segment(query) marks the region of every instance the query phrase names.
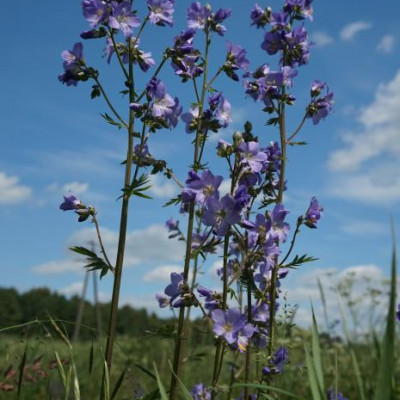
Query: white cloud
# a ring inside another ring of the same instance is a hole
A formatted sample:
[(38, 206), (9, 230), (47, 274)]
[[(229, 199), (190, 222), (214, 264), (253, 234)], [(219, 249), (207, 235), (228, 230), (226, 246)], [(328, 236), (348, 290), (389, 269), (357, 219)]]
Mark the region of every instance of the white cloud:
[(384, 35), (376, 48), (378, 51), (383, 53), (388, 54), (392, 53), (395, 44), (395, 40), (394, 36), (390, 35)]
[(348, 24), (341, 30), (340, 34), (340, 38), (344, 41), (352, 41), (358, 33), (363, 32), (361, 31), (369, 30), (372, 26), (372, 24), (368, 22), (362, 21), (357, 21), (352, 23)]
[(67, 296), (76, 295), (81, 295), (83, 288), (83, 283), (81, 282), (75, 282), (65, 287), (58, 290), (59, 293)]
[(176, 183), (172, 179), (162, 178), (158, 175), (150, 175), (150, 179), (151, 187), (149, 190), (149, 194), (154, 197), (163, 198), (169, 198), (176, 197), (180, 190)]
[(4, 173), (0, 171), (0, 204), (14, 204), (22, 202), (29, 199), (32, 194), (32, 190), (30, 187), (19, 184), (19, 178), (15, 176), (8, 176)]
[(58, 275), (66, 273), (81, 273), (84, 269), (84, 262), (81, 260), (72, 259), (68, 260), (64, 260), (52, 261), (41, 264), (32, 268), (33, 272), (37, 274), (44, 275)]
[(316, 31), (318, 32), (314, 32), (311, 36), (313, 41), (316, 43), (317, 47), (324, 47), (330, 44), (335, 40), (325, 32), (321, 31)]
[(159, 282), (166, 283), (170, 282), (170, 276), (172, 272), (176, 272), (178, 273), (182, 272), (182, 265), (164, 265), (166, 266), (161, 266), (151, 270), (151, 271), (146, 273), (143, 277), (143, 281), (148, 282)]
[[(168, 233), (166, 229), (163, 225), (152, 225), (142, 230), (136, 230), (128, 232), (126, 240), (126, 248), (124, 262), (124, 267), (130, 267), (140, 265), (151, 265), (163, 263), (180, 262), (184, 259), (184, 242), (172, 239), (168, 239)], [(35, 274), (48, 274), (79, 273), (83, 271), (84, 261), (84, 256), (80, 257), (75, 254), (70, 251), (70, 259), (65, 260), (51, 261), (31, 268)], [(97, 243), (97, 237), (94, 229), (90, 228), (84, 228), (71, 236), (68, 240), (67, 247), (76, 245), (90, 248), (90, 241)], [(103, 242), (111, 263), (116, 259), (118, 240), (118, 232), (103, 227), (101, 233)]]
[(362, 329), (367, 322), (366, 318), (362, 319), (362, 316), (369, 315), (372, 309), (379, 310), (384, 314), (384, 308), (386, 300), (384, 296), (380, 296), (380, 304), (373, 305), (374, 300), (369, 294), (372, 289), (379, 290), (383, 292), (387, 292), (384, 283), (386, 279), (381, 268), (373, 264), (368, 264), (364, 265), (358, 265), (349, 267), (341, 271), (335, 268), (325, 269), (319, 268), (313, 269), (303, 273), (295, 272), (289, 275), (287, 283), (284, 288), (287, 290), (287, 298), (290, 304), (296, 303), (301, 305), (296, 315), (295, 322), (302, 326), (308, 326), (311, 322), (311, 317), (310, 300), (312, 303), (316, 313), (317, 321), (322, 325), (324, 320), (320, 289), (319, 289), (317, 280), (319, 279), (323, 290), (330, 322), (333, 322), (335, 319), (342, 320), (339, 307), (338, 296), (336, 290), (339, 286), (341, 292), (346, 291), (350, 294), (350, 299), (355, 301), (357, 305), (357, 310), (360, 320), (360, 324), (357, 328)]
[(328, 163), (329, 169), (337, 174), (329, 185), (329, 192), (336, 196), (344, 198), (352, 198), (366, 202), (376, 203), (380, 199), (388, 204), (400, 200), (400, 177), (398, 173), (400, 169), (400, 69), (391, 81), (378, 86), (373, 102), (359, 112), (358, 119), (360, 127), (356, 130), (341, 134), (344, 146), (331, 154)]
[[(184, 254), (184, 242), (172, 239), (168, 239), (168, 232), (164, 225), (152, 225), (142, 230), (136, 230), (128, 232), (126, 240), (125, 266), (130, 266), (160, 262), (169, 263), (183, 260)], [(118, 232), (103, 228), (101, 231), (102, 237), (106, 250), (111, 261), (115, 260), (117, 251), (118, 239)], [(94, 229), (89, 228), (85, 228), (72, 235), (68, 242), (72, 245), (80, 245), (85, 246), (91, 239), (97, 243), (97, 238)]]
[(50, 192), (55, 192), (63, 194), (70, 192), (77, 195), (81, 195), (88, 192), (89, 188), (89, 184), (87, 183), (83, 183), (75, 181), (67, 183), (61, 186), (59, 183), (54, 183), (46, 187), (46, 190)]

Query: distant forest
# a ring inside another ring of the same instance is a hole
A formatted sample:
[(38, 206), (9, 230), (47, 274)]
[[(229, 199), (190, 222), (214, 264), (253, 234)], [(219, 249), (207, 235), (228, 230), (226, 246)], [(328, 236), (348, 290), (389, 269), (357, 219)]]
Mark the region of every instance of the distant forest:
[[(49, 316), (55, 319), (66, 321), (63, 325), (71, 338), (73, 335), (80, 302), (80, 298), (76, 296), (69, 298), (52, 291), (47, 288), (35, 288), (21, 294), (11, 288), (0, 288), (0, 329), (14, 326), (36, 320), (49, 320)], [(153, 313), (148, 313), (146, 309), (135, 309), (128, 305), (119, 308), (117, 330), (118, 334), (136, 337), (142, 337), (161, 329), (171, 329), (174, 324), (174, 319), (161, 319)], [(85, 301), (79, 337), (81, 339), (90, 339), (97, 335), (97, 320), (96, 307), (92, 303)], [(100, 324), (101, 330), (105, 334), (108, 323), (110, 303), (99, 303)], [(199, 320), (192, 323), (200, 329), (204, 331), (204, 321)], [(18, 333), (18, 330), (6, 330), (7, 333)], [(88, 330), (85, 326), (93, 328)]]

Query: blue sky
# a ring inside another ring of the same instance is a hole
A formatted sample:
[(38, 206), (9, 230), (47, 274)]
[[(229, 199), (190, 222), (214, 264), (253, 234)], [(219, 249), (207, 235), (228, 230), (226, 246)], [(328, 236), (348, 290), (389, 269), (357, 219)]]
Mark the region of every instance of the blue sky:
[[(0, 78), (1, 145), (0, 150), (0, 260), (2, 271), (0, 285), (24, 291), (33, 287), (46, 286), (65, 294), (78, 293), (83, 280), (82, 266), (68, 250), (69, 245), (85, 245), (93, 237), (91, 224), (77, 224), (74, 214), (61, 212), (58, 208), (64, 192), (75, 191), (86, 203), (95, 205), (110, 253), (115, 246), (120, 204), (117, 200), (122, 184), (125, 135), (102, 121), (98, 113), (108, 111), (102, 99), (90, 100), (90, 85), (80, 83), (77, 88), (61, 86), (56, 77), (62, 72), (61, 50), (71, 48), (88, 25), (81, 14), (80, 1), (65, 1), (53, 8), (44, 0), (32, 4), (28, 2), (8, 2), (2, 7), (3, 21), (0, 30), (3, 40), (2, 72)], [(335, 93), (335, 109), (328, 119), (315, 127), (307, 123), (300, 136), (310, 144), (306, 147), (289, 149), (287, 206), (291, 211), (291, 224), (306, 209), (311, 196), (316, 195), (326, 210), (317, 231), (303, 229), (298, 244), (298, 253), (308, 252), (320, 260), (292, 273), (285, 282), (291, 302), (303, 303), (317, 294), (315, 278), (333, 270), (340, 276), (351, 270), (362, 280), (365, 275), (377, 282), (387, 275), (390, 261), (390, 240), (389, 217), (393, 216), (399, 227), (400, 181), (400, 28), (398, 22), (400, 4), (395, 0), (383, 0), (378, 7), (374, 1), (316, 1), (314, 22), (306, 25), (315, 44), (309, 65), (301, 69), (294, 86), (298, 101), (289, 114), (289, 130), (294, 129), (301, 117), (308, 98), (309, 85), (316, 78), (326, 81)], [(179, 217), (177, 208), (161, 208), (168, 198), (178, 194), (177, 187), (160, 176), (153, 182), (152, 200), (133, 199), (129, 224), (127, 263), (123, 278), (122, 300), (135, 306), (155, 307), (154, 293), (165, 288), (170, 270), (180, 270), (183, 255), (181, 244), (166, 239), (164, 221), (170, 217)], [(214, 38), (212, 65), (216, 69), (225, 56), (225, 40), (247, 47), (252, 69), (264, 62), (276, 65), (277, 60), (261, 50), (262, 31), (250, 27), (249, 12), (254, 3), (233, 0), (228, 3), (233, 11), (225, 38)], [(233, 124), (219, 136), (226, 139), (248, 119), (253, 122), (256, 133), (264, 143), (277, 139), (275, 130), (265, 127), (261, 106), (245, 98), (241, 85), (222, 77), (215, 85), (232, 102)], [(178, 177), (183, 181), (191, 159), (190, 138), (181, 122), (176, 130), (157, 133), (149, 148), (156, 157), (167, 159)], [(124, 84), (114, 59), (109, 67), (102, 56), (104, 44), (101, 40), (84, 42), (86, 62), (99, 69), (101, 79), (117, 106), (126, 107), (118, 95)], [(151, 27), (143, 34), (141, 46), (159, 60), (162, 51), (185, 25), (185, 11), (190, 1), (178, 0), (174, 28)], [(168, 66), (161, 74), (169, 92), (187, 106), (194, 98), (190, 87), (182, 85)], [(216, 259), (204, 266), (203, 284), (216, 288), (219, 282), (213, 275)], [(216, 137), (207, 146), (207, 157), (226, 178), (225, 166), (213, 156), (216, 143)], [(107, 276), (100, 283), (102, 299), (108, 300), (111, 290), (111, 277)], [(145, 14), (144, 2), (136, 1), (140, 16)], [(225, 1), (211, 1), (214, 8), (227, 6)], [(282, 2), (259, 3), (277, 9)], [(151, 77), (150, 72), (140, 78), (141, 84)], [(307, 318), (306, 313), (299, 312), (300, 318)], [(333, 283), (324, 277), (327, 287)]]

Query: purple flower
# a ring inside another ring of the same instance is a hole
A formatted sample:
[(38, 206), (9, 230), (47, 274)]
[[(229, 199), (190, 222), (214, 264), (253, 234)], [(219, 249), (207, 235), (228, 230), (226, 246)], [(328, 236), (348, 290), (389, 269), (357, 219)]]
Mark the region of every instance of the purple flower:
[(134, 62), (137, 62), (142, 71), (145, 72), (151, 67), (155, 66), (155, 61), (152, 57), (152, 53), (150, 52), (145, 53), (141, 50), (137, 49), (137, 54), (135, 55)]
[(211, 391), (205, 387), (204, 383), (200, 383), (196, 385), (191, 389), (190, 393), (193, 397), (194, 400), (211, 400)]
[(71, 210), (77, 210), (85, 207), (79, 198), (78, 198), (73, 194), (71, 193), (67, 195), (62, 196), (64, 197), (64, 201), (60, 206), (59, 208), (64, 211)]
[(76, 86), (79, 80), (85, 80), (88, 78), (85, 74), (85, 62), (83, 56), (83, 44), (79, 42), (75, 43), (72, 50), (66, 50), (61, 53), (63, 59), (63, 63), (64, 73), (58, 76), (60, 82), (67, 84), (67, 86)]
[(323, 82), (319, 80), (316, 80), (312, 83), (311, 88), (311, 95), (312, 97), (316, 97), (319, 96), (322, 91), (326, 86), (326, 82)]
[(156, 296), (155, 296), (159, 304), (160, 309), (161, 308), (164, 308), (168, 306), (170, 303), (169, 299), (165, 295), (157, 293)]
[(211, 315), (214, 323), (213, 330), (216, 336), (225, 338), (228, 344), (233, 344), (237, 341), (240, 330), (245, 327), (247, 320), (246, 316), (241, 314), (240, 310), (237, 308), (231, 308), (225, 311), (218, 309), (214, 310)]
[(179, 105), (179, 101), (173, 99), (166, 91), (165, 85), (162, 81), (155, 77), (153, 77), (149, 82), (146, 87), (148, 99), (152, 100), (150, 108), (153, 116), (166, 119), (170, 126), (176, 126), (180, 114), (182, 109)]
[(251, 25), (256, 25), (258, 29), (259, 28), (264, 27), (268, 21), (269, 17), (263, 9), (257, 4), (256, 3), (254, 7), (251, 11), (251, 13), (250, 17), (252, 21)]
[(329, 400), (348, 400), (342, 393), (338, 392), (337, 392), (332, 388), (327, 391), (328, 399)]
[(166, 226), (169, 232), (171, 232), (177, 230), (179, 226), (179, 221), (172, 218), (170, 218), (170, 219), (166, 221)]
[(269, 308), (267, 304), (263, 303), (256, 307), (253, 307), (252, 312), (253, 316), (253, 320), (258, 322), (267, 323), (269, 319)]
[(204, 204), (208, 198), (214, 197), (215, 198), (219, 198), (219, 194), (218, 189), (223, 180), (223, 176), (214, 176), (210, 170), (204, 170), (201, 175), (201, 177), (193, 171), (190, 172), (189, 178), (186, 182), (186, 187), (182, 191), (183, 198), (187, 201), (195, 200), (199, 204)]
[(215, 309), (219, 308), (222, 302), (222, 298), (221, 294), (214, 291), (214, 292), (202, 286), (198, 286), (197, 291), (199, 292), (200, 296), (205, 297), (205, 307), (206, 309), (211, 311)]
[(278, 13), (274, 12), (271, 16), (270, 21), (271, 26), (276, 29), (285, 30), (287, 24), (288, 14), (284, 12)]
[(211, 10), (207, 7), (203, 6), (198, 2), (194, 2), (188, 7), (187, 12), (188, 28), (199, 29), (205, 29), (208, 19), (211, 15)]
[(192, 133), (197, 127), (197, 120), (199, 116), (199, 109), (200, 108), (196, 107), (195, 108), (191, 108), (188, 113), (184, 113), (181, 115), (181, 119), (186, 123), (186, 133)]
[(284, 7), (285, 10), (289, 12), (295, 11), (298, 15), (298, 16), (312, 20), (313, 9), (311, 5), (311, 4), (313, 0), (285, 0)]
[(317, 228), (317, 223), (321, 216), (323, 209), (319, 204), (317, 199), (315, 198), (317, 197), (312, 197), (309, 207), (305, 215), (305, 225), (309, 227), (310, 228)]
[(223, 65), (223, 69), (227, 76), (236, 81), (239, 81), (239, 78), (235, 71), (239, 69), (247, 70), (250, 64), (246, 57), (246, 50), (240, 46), (232, 44), (228, 40), (227, 45), (228, 51), (225, 64)]
[(246, 351), (248, 344), (249, 340), (257, 330), (252, 324), (248, 323), (238, 331), (237, 346), (238, 348), (241, 353)]
[(248, 220), (243, 221), (242, 226), (246, 228), (249, 232), (249, 242), (250, 247), (254, 247), (259, 240), (261, 243), (265, 242), (268, 233), (271, 227), (271, 221), (265, 218), (264, 214), (257, 214), (254, 223)]
[(279, 202), (274, 208), (270, 216), (272, 225), (271, 230), (271, 236), (281, 242), (285, 242), (289, 231), (290, 227), (288, 223), (284, 222), (284, 220), (289, 211), (285, 209), (283, 204)]
[(226, 195), (220, 200), (214, 197), (210, 197), (207, 201), (203, 211), (202, 222), (207, 226), (213, 226), (215, 234), (219, 236), (223, 236), (227, 233), (229, 226), (239, 223), (240, 219), (240, 212), (234, 199), (230, 195)]
[(396, 313), (396, 317), (399, 322), (400, 322), (400, 304), (398, 304), (398, 309)]
[(274, 374), (278, 374), (282, 372), (285, 365), (289, 360), (289, 355), (288, 351), (285, 347), (281, 346), (275, 353), (270, 362), (270, 365), (265, 367), (262, 369), (262, 373), (266, 375)]
[(161, 26), (170, 25), (168, 26), (173, 26), (173, 18), (172, 18), (174, 11), (174, 0), (147, 0), (148, 7), (150, 11), (149, 18), (150, 22), (156, 25)]
[(231, 105), (228, 101), (228, 100), (222, 97), (220, 105), (216, 113), (216, 116), (219, 123), (222, 128), (226, 128), (232, 120), (231, 117)]
[(252, 141), (250, 142), (243, 142), (238, 146), (238, 150), (242, 153), (241, 156), (241, 164), (247, 166), (251, 172), (256, 173), (261, 172), (264, 168), (268, 158), (266, 152), (260, 151), (260, 147), (258, 142)]
[(110, 27), (117, 30), (121, 29), (125, 37), (131, 37), (133, 33), (133, 28), (140, 26), (140, 20), (136, 15), (132, 13), (130, 1), (126, 0), (121, 3), (112, 2), (112, 13), (110, 17), (108, 22)]
[(91, 27), (94, 28), (98, 25), (107, 21), (108, 15), (107, 5), (104, 1), (100, 0), (83, 0), (81, 4), (84, 17), (89, 22)]
[(312, 101), (307, 108), (307, 117), (312, 119), (314, 125), (319, 124), (320, 120), (325, 118), (332, 111), (334, 102), (333, 96), (333, 92), (329, 92), (329, 90), (327, 87), (327, 94), (323, 97)]
[(169, 303), (176, 308), (183, 306), (183, 300), (181, 297), (185, 292), (185, 288), (184, 277), (183, 273), (176, 273), (174, 272), (170, 274), (171, 283), (165, 288), (164, 293), (170, 297)]
[(263, 44), (262, 42), (261, 48), (266, 51), (269, 55), (273, 55), (275, 54), (283, 48), (282, 41), (282, 35), (280, 31), (270, 31), (265, 34)]

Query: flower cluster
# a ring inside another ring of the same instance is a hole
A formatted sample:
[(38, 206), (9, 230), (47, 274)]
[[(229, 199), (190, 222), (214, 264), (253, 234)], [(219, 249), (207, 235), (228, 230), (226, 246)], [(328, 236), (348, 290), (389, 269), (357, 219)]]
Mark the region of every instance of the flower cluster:
[(284, 347), (280, 347), (275, 353), (271, 359), (268, 366), (265, 366), (262, 370), (263, 375), (277, 374), (281, 373), (283, 371), (285, 364), (287, 364), (289, 360), (289, 355), (288, 350)]
[(231, 9), (219, 9), (215, 12), (213, 12), (209, 4), (203, 6), (198, 2), (193, 2), (190, 6), (187, 11), (188, 28), (190, 28), (203, 30), (207, 32), (215, 32), (222, 36), (226, 33), (226, 27), (221, 23), (231, 15)]
[(228, 100), (223, 96), (221, 92), (217, 92), (208, 98), (209, 109), (206, 109), (200, 116), (200, 108), (197, 106), (192, 107), (187, 113), (182, 114), (182, 119), (186, 124), (186, 132), (191, 133), (197, 131), (200, 125), (203, 135), (206, 135), (209, 130), (216, 132), (222, 128), (226, 128), (231, 121), (231, 106)]
[(130, 107), (135, 113), (135, 117), (142, 117), (142, 121), (146, 123), (152, 132), (153, 131), (163, 128), (173, 128), (177, 125), (182, 109), (179, 103), (179, 99), (177, 97), (173, 98), (167, 93), (165, 85), (161, 80), (154, 76), (148, 83), (146, 87), (147, 104), (131, 103)]
[(85, 61), (83, 57), (83, 44), (79, 42), (75, 43), (72, 50), (66, 50), (61, 53), (63, 59), (63, 63), (64, 73), (59, 75), (58, 80), (68, 86), (76, 86), (79, 81), (85, 81), (89, 79), (95, 72), (91, 69), (86, 67)]

